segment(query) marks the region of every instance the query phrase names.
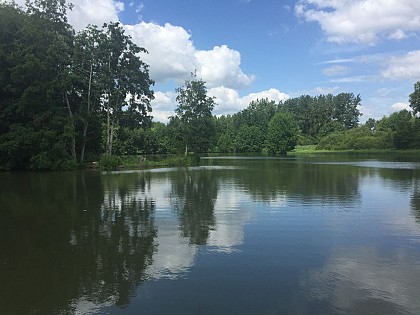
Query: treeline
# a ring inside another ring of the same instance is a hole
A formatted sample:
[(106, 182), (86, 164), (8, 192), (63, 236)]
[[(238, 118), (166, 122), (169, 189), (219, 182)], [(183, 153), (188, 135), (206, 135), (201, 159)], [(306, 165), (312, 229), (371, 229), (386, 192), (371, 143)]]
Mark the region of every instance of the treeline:
[(351, 93), (342, 93), (335, 96), (331, 95), (322, 95), (314, 97), (306, 95), (296, 98), (292, 98), (278, 104), (273, 101), (266, 99), (251, 102), (247, 108), (232, 116), (223, 116), (217, 119), (219, 137), (216, 146), (216, 151), (225, 152), (260, 152), (266, 148), (270, 148), (270, 142), (268, 142), (269, 130), (269, 125), (272, 118), (278, 113), (288, 113), (290, 118), (296, 123), (299, 129), (297, 144), (310, 144), (317, 143), (318, 139), (334, 131), (343, 131), (356, 127), (359, 121), (360, 113), (358, 109), (361, 100), (359, 95), (356, 96)]
[[(402, 110), (378, 120), (370, 118), (363, 124), (358, 123), (361, 115), (358, 109), (362, 98), (351, 93), (343, 93), (336, 95), (302, 96), (278, 103), (267, 99), (252, 101), (247, 108), (233, 115), (213, 117), (202, 126), (204, 132), (200, 139), (199, 132), (194, 133), (197, 144), (202, 143), (202, 148), (198, 145), (193, 148), (193, 152), (236, 153), (272, 153), (281, 154), (293, 149), (297, 145), (316, 145), (315, 149), (332, 150), (387, 149), (413, 149), (420, 148), (420, 120), (415, 116), (413, 99), (419, 92), (420, 83), (416, 83), (415, 90), (410, 96), (410, 102), (414, 111)], [(173, 116), (168, 124), (153, 122), (151, 128), (146, 130), (122, 129), (125, 141), (118, 145), (118, 154), (159, 154), (172, 153), (179, 154), (183, 153), (183, 146), (179, 138), (179, 118)]]
[(195, 75), (176, 91), (178, 105), (168, 124), (152, 121), (150, 101), (154, 98), (151, 86), (155, 83), (149, 76), (148, 66), (139, 58), (146, 50), (134, 44), (119, 23), (108, 23), (101, 27), (91, 26), (77, 33), (68, 23), (66, 13), (71, 7), (63, 0), (29, 0), (25, 9), (0, 2), (0, 169), (33, 169), (37, 170), (70, 169), (105, 157), (112, 165), (112, 155), (167, 154), (179, 154), (216, 152), (223, 153), (245, 153), (249, 152), (283, 154), (299, 145), (316, 145), (318, 149), (344, 150), (349, 149), (403, 149), (420, 148), (420, 125), (417, 115), (420, 111), (420, 81), (414, 85), (414, 92), (408, 97), (413, 112), (404, 110), (379, 120), (369, 119), (363, 124), (359, 125), (361, 97), (352, 93), (312, 96), (305, 95), (278, 103), (265, 99), (251, 102), (248, 107), (235, 114), (218, 117), (213, 116), (212, 111), (217, 104), (215, 99), (208, 96), (205, 83)]

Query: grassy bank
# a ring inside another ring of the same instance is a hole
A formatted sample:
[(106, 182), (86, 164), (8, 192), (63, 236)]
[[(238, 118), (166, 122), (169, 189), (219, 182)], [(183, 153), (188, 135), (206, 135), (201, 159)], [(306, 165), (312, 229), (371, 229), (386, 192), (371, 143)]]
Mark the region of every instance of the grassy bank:
[(292, 151), (287, 153), (291, 155), (318, 154), (376, 154), (387, 155), (385, 154), (394, 155), (396, 154), (401, 155), (420, 155), (420, 149), (401, 150), (393, 149), (367, 149), (353, 150), (355, 149), (349, 150), (318, 150), (316, 145), (308, 145), (304, 146), (298, 146)]

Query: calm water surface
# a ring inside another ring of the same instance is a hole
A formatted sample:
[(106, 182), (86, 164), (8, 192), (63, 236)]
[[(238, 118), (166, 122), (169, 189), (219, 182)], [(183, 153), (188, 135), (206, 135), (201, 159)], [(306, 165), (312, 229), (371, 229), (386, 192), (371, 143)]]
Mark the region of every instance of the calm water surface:
[(412, 160), (368, 158), (364, 159), (341, 156), (339, 160), (324, 157), (287, 159), (241, 158), (203, 158), (201, 167), (106, 173), (94, 172), (40, 173), (0, 173), (0, 314), (420, 314), (420, 162)]

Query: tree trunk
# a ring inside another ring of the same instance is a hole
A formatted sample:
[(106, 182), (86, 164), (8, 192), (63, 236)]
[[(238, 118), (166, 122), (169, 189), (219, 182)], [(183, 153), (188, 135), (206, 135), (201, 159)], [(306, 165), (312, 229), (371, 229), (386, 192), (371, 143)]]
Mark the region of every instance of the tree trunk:
[(111, 122), (110, 129), (109, 141), (108, 148), (108, 154), (111, 155), (112, 155), (113, 140), (114, 132), (114, 118)]
[(82, 142), (80, 156), (80, 163), (83, 163), (84, 161), (85, 150), (87, 141), (87, 135), (88, 123), (87, 121), (83, 121), (83, 129)]
[(188, 144), (186, 144), (185, 147), (185, 153), (184, 153), (186, 157), (188, 154)]
[(64, 95), (67, 107), (69, 113), (71, 126), (72, 130), (71, 141), (70, 147), (72, 159), (76, 162), (77, 161), (76, 154), (76, 149), (75, 130), (74, 119), (72, 111), (70, 105), (68, 97), (67, 92), (64, 92)]
[(83, 118), (83, 129), (82, 142), (80, 156), (80, 163), (83, 163), (84, 161), (85, 150), (86, 146), (87, 140), (88, 120), (90, 118), (91, 112), (91, 92), (92, 80), (93, 68), (93, 64), (92, 62), (90, 66), (89, 79), (88, 90), (87, 105), (86, 116), (84, 120)]

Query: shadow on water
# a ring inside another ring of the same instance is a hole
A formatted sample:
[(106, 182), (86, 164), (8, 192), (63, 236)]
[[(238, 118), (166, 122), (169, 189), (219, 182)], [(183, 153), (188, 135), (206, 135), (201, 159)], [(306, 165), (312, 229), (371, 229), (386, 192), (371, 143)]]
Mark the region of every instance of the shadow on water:
[(0, 225), (0, 250), (2, 254), (0, 260), (0, 309), (2, 314), (28, 314), (33, 313), (46, 314), (87, 313), (92, 305), (111, 304), (123, 306), (128, 304), (137, 286), (144, 280), (143, 271), (152, 261), (156, 231), (154, 224), (155, 205), (153, 200), (137, 198), (128, 192), (128, 187), (143, 187), (148, 183), (141, 176), (133, 182), (127, 183), (117, 177), (101, 176), (97, 173), (73, 172), (75, 173), (21, 174), (2, 174), (2, 184), (7, 183), (1, 190), (0, 195), (1, 218)]

